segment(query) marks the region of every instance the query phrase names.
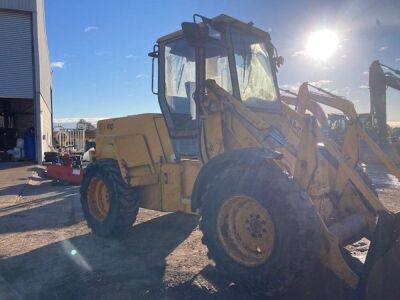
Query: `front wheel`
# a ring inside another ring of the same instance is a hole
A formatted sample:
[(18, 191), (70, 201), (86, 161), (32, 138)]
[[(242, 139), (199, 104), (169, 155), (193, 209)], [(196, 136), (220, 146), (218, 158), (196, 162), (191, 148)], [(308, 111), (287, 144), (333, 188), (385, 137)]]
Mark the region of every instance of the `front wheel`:
[(319, 261), (320, 241), (320, 236), (318, 216), (307, 194), (279, 168), (272, 161), (265, 165), (252, 168), (246, 167), (242, 168), (236, 167), (224, 173), (211, 184), (203, 196), (202, 218), (200, 226), (203, 233), (203, 243), (208, 247), (209, 257), (215, 261), (217, 268), (223, 271), (233, 280), (269, 294), (276, 294), (283, 293), (292, 282), (314, 266)]
[(136, 218), (138, 211), (138, 202), (135, 189), (127, 185), (123, 180), (121, 176), (118, 164), (115, 160), (109, 159), (101, 159), (92, 163), (86, 168), (84, 177), (81, 186), (81, 203), (83, 212), (88, 225), (96, 235), (107, 237), (121, 237), (131, 228)]

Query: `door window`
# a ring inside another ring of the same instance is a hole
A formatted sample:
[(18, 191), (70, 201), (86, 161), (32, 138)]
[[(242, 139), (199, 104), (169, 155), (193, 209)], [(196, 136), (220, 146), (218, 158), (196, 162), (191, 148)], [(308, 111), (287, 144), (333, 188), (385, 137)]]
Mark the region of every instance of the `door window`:
[(193, 96), (196, 86), (195, 49), (189, 45), (185, 39), (181, 38), (173, 41), (166, 44), (165, 51), (165, 96), (174, 124), (175, 129), (195, 129), (196, 123), (196, 105)]

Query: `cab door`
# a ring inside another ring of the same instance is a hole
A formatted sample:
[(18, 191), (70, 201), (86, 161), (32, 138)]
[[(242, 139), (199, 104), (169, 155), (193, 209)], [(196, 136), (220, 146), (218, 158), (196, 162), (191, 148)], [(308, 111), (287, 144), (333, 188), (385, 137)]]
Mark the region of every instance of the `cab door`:
[(158, 95), (160, 107), (165, 118), (169, 132), (170, 137), (172, 141), (176, 158), (186, 157), (195, 158), (199, 158), (199, 121), (197, 117), (197, 109), (193, 96), (196, 89), (196, 51), (194, 47), (190, 46), (185, 38), (181, 37), (159, 44), (159, 91)]

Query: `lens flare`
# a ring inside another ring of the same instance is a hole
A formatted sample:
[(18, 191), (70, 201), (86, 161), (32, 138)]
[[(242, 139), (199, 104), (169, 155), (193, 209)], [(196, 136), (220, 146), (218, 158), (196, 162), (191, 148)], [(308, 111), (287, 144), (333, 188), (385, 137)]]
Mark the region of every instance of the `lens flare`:
[(326, 29), (322, 29), (311, 33), (308, 38), (305, 51), (307, 55), (313, 58), (321, 61), (325, 61), (331, 57), (337, 50), (339, 45), (339, 40), (338, 35), (334, 32), (330, 30)]

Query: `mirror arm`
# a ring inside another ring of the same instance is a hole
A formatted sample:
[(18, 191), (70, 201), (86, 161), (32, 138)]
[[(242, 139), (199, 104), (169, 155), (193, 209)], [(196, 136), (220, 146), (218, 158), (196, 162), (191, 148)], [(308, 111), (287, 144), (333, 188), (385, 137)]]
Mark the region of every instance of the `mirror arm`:
[(200, 18), (204, 24), (209, 23), (213, 22), (212, 21), (212, 20), (206, 17), (199, 14), (194, 14), (193, 17), (193, 23), (197, 24), (196, 19), (196, 18)]
[(148, 56), (152, 58), (152, 65), (151, 82), (151, 91), (154, 95), (158, 95), (158, 89), (156, 93), (154, 90), (154, 65), (155, 59), (158, 59), (159, 53), (159, 47), (157, 44), (153, 46), (153, 51), (149, 53), (148, 52)]

